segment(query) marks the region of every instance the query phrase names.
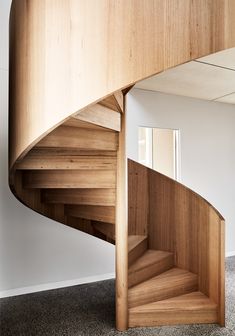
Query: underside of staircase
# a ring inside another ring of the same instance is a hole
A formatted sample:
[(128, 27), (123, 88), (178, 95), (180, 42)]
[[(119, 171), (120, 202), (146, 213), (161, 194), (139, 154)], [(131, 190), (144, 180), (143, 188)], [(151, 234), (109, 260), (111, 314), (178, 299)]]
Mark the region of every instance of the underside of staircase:
[(13, 0), (10, 21), (10, 113), (9, 185), (14, 195), (24, 204), (38, 213), (115, 245), (116, 257), (116, 325), (118, 330), (125, 330), (130, 327), (202, 323), (219, 323), (222, 327), (225, 323), (224, 274), (224, 219), (210, 203), (185, 186), (126, 157), (126, 93), (139, 81), (185, 62), (235, 46), (235, 4), (233, 0), (210, 1), (176, 0), (123, 0), (117, 1), (69, 0), (53, 1), (41, 0)]
[(72, 117), (37, 143), (15, 167), (16, 171), (15, 178), (17, 182), (15, 186), (17, 194), (22, 194), (22, 201), (28, 206), (62, 223), (112, 243), (115, 244), (115, 216), (116, 194), (117, 154), (119, 139), (118, 135), (121, 125), (121, 113), (123, 113), (123, 96), (121, 92), (112, 96)]

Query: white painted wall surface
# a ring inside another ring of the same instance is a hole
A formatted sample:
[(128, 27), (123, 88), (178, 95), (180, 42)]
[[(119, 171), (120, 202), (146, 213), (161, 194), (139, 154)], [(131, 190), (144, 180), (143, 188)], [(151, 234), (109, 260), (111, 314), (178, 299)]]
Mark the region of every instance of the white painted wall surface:
[(8, 188), (8, 127), (8, 19), (11, 0), (0, 0), (0, 296), (7, 296), (20, 293), (35, 291), (108, 278), (114, 275), (114, 247), (110, 244), (46, 218), (30, 210), (16, 200)]
[(207, 199), (222, 213), (226, 220), (226, 247), (227, 255), (235, 253), (235, 208), (234, 204), (235, 196), (235, 106), (233, 105), (205, 101), (183, 97), (163, 94), (151, 91), (147, 91), (139, 89), (134, 89), (128, 94), (127, 101), (127, 155), (134, 160), (138, 161), (138, 126), (143, 126), (178, 129), (180, 130), (181, 153), (181, 182), (191, 188)]

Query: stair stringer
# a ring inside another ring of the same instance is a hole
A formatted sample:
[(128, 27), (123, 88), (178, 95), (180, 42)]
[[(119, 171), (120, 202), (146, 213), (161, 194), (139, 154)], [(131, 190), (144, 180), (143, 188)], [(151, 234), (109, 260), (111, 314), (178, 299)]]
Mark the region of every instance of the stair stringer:
[[(98, 2), (91, 0), (85, 1), (65, 0), (59, 1), (13, 0), (10, 18), (10, 141), (9, 152), (9, 185), (14, 195), (28, 207), (46, 216), (68, 225), (82, 229), (87, 223), (82, 219), (68, 221), (60, 204), (44, 204), (40, 189), (24, 189), (22, 183), (24, 173), (16, 168), (32, 150), (52, 132), (67, 123), (73, 123), (73, 117), (86, 108), (92, 107), (99, 102), (104, 106), (113, 109), (113, 104), (121, 112), (120, 99), (136, 82), (172, 67), (215, 52), (235, 46), (234, 23), (235, 6), (233, 0), (189, 2), (175, 0), (170, 2), (157, 0), (140, 1), (124, 0), (116, 2), (102, 0)], [(125, 113), (121, 118), (122, 127), (118, 137), (117, 159), (115, 241), (116, 239), (116, 304), (117, 328), (122, 331), (128, 327), (127, 282), (128, 277), (127, 242), (127, 173), (125, 149)], [(88, 232), (95, 235), (91, 227)]]
[[(129, 235), (143, 235), (148, 236), (148, 248), (151, 250), (158, 250), (174, 253), (174, 263), (175, 267), (185, 270), (191, 274), (197, 275), (198, 281), (198, 290), (208, 298), (217, 308), (213, 315), (213, 320), (208, 319), (208, 322), (217, 322), (223, 327), (225, 323), (225, 297), (224, 288), (225, 284), (224, 255), (224, 219), (216, 209), (202, 197), (182, 184), (134, 161), (128, 159), (128, 181)], [(202, 316), (196, 318), (197, 323), (205, 323), (204, 312), (202, 312)], [(168, 324), (178, 323), (179, 319), (175, 319), (173, 314), (171, 318), (169, 316)], [(181, 323), (188, 323), (190, 318), (186, 313), (185, 317), (185, 321), (181, 315)], [(157, 326), (156, 317), (154, 320), (154, 311), (151, 318)], [(134, 325), (138, 326), (138, 320), (135, 319)], [(144, 290), (149, 286), (145, 285)], [(129, 319), (132, 321), (132, 314)], [(195, 322), (195, 315), (193, 319)]]

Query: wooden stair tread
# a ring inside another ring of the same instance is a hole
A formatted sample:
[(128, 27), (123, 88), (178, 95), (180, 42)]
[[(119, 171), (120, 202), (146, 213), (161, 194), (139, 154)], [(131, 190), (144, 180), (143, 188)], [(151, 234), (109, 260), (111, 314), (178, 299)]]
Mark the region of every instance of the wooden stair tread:
[(116, 188), (116, 174), (115, 170), (79, 170), (81, 171), (73, 170), (70, 171), (66, 170), (29, 170), (27, 171), (23, 171), (23, 184), (24, 188), (48, 189), (49, 188), (55, 189), (68, 188)]
[(74, 116), (74, 118), (97, 125), (98, 125), (105, 128), (111, 129), (115, 131), (120, 131), (121, 124), (121, 120), (120, 113), (113, 110), (109, 108), (99, 104), (95, 104), (95, 105), (90, 106), (80, 112)]
[(202, 293), (198, 291), (190, 293), (167, 299), (160, 301), (147, 304), (129, 309), (129, 319), (131, 327), (144, 326), (151, 326), (177, 324), (208, 323), (213, 323), (217, 322), (217, 312), (218, 308), (216, 304), (210, 300), (207, 296)]
[(86, 129), (98, 130), (103, 131), (112, 132), (114, 131), (108, 128), (105, 128), (101, 126), (99, 126), (95, 124), (83, 121), (79, 119), (74, 116), (66, 120), (63, 124), (63, 126), (74, 127)]
[(91, 188), (87, 189), (42, 189), (41, 192), (42, 196), (42, 200), (44, 203), (59, 204), (65, 204), (90, 205), (111, 206), (115, 206), (116, 193), (116, 189), (96, 189)]
[(162, 251), (156, 250), (146, 250), (144, 254), (137, 259), (129, 268), (128, 273), (128, 277), (129, 287), (133, 286), (146, 280), (152, 277), (168, 270), (174, 266), (174, 254), (169, 252)]
[(70, 216), (75, 217), (91, 220), (108, 223), (115, 224), (115, 207), (113, 206), (101, 206), (81, 205), (66, 205), (65, 207), (65, 211), (66, 215)]
[(129, 266), (143, 254), (147, 249), (148, 239), (147, 241), (147, 236), (141, 235), (132, 235), (128, 236), (128, 264)]
[(198, 290), (198, 279), (197, 275), (182, 269), (177, 268), (175, 267), (163, 273), (141, 283), (129, 289), (128, 294), (129, 307), (134, 307), (146, 304), (152, 302), (158, 301), (185, 294)]

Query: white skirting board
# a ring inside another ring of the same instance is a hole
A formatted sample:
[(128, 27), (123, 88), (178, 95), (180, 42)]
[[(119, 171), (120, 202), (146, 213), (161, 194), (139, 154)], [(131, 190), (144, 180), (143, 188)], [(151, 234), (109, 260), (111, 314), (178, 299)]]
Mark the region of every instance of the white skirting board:
[(100, 281), (112, 279), (116, 278), (114, 273), (110, 273), (108, 274), (104, 274), (76, 279), (57, 282), (51, 283), (32, 286), (26, 287), (18, 288), (2, 291), (0, 293), (0, 298), (10, 297), (15, 296), (32, 293), (61, 288), (73, 286), (90, 283)]
[[(16, 296), (20, 295), (33, 293), (37, 292), (62, 288), (79, 285), (89, 283), (106, 280), (112, 279), (116, 278), (114, 273), (108, 273), (110, 274), (105, 274), (93, 276), (77, 279), (58, 282), (45, 284), (26, 287), (13, 289), (8, 290), (0, 292), (0, 298)], [(226, 257), (228, 257), (235, 256), (235, 251), (231, 251), (226, 253)]]

